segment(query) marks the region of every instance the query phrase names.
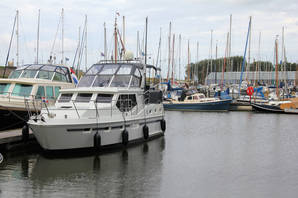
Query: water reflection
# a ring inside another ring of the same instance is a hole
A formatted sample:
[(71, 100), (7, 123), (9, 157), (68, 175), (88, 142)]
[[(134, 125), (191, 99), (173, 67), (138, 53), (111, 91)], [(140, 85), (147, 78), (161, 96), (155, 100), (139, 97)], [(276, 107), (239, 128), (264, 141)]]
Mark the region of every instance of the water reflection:
[[(160, 187), (162, 164), (161, 162), (163, 157), (162, 152), (164, 148), (165, 141), (163, 137), (122, 151), (106, 154), (73, 158), (61, 159), (55, 159), (47, 158), (41, 155), (38, 156), (32, 170), (30, 177), (35, 192), (39, 192), (41, 193), (47, 191), (48, 195), (57, 195), (57, 191), (63, 195), (76, 194), (74, 195), (84, 194), (88, 188), (88, 195), (98, 195), (103, 193), (106, 195), (134, 197), (140, 197), (149, 187), (145, 184), (151, 180), (155, 181), (153, 190), (151, 184), (150, 189), (159, 193)], [(26, 163), (22, 161), (22, 167), (24, 176), (29, 173), (26, 169)]]

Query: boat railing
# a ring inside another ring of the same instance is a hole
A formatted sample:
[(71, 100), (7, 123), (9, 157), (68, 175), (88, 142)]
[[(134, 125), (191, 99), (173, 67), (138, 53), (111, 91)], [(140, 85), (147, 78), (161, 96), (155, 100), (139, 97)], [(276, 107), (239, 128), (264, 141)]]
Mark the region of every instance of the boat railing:
[[(126, 64), (129, 63), (141, 64), (142, 63), (141, 60), (137, 59), (133, 60), (117, 60), (117, 64), (126, 63)], [(97, 63), (103, 64), (104, 63), (114, 63), (115, 65), (115, 60), (101, 60)]]

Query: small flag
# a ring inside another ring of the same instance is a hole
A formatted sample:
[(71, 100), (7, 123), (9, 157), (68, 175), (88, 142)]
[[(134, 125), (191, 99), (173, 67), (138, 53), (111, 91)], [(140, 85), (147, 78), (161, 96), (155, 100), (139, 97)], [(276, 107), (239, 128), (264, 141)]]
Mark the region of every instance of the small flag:
[(120, 16), (120, 13), (118, 12), (115, 13), (119, 16)]
[(69, 58), (65, 57), (65, 61), (69, 61)]
[(48, 103), (48, 100), (44, 97), (42, 97), (42, 102), (44, 103)]
[(104, 56), (106, 55), (102, 52), (101, 51), (101, 56), (105, 57)]
[(145, 53), (143, 52), (140, 53), (142, 54), (140, 55), (145, 56)]
[(75, 84), (76, 86), (78, 83), (78, 79), (76, 75), (75, 74), (75, 73), (72, 68), (70, 68), (71, 74), (73, 81)]

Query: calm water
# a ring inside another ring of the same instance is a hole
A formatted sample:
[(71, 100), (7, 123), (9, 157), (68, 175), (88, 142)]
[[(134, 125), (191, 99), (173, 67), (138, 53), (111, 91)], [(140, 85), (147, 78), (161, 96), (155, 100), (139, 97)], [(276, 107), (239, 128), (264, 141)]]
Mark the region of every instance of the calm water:
[(243, 197), (247, 198), (282, 197), (297, 197), (298, 193), (298, 117), (293, 115), (257, 114), (246, 112), (212, 113), (166, 112), (167, 128), (165, 137), (131, 148), (126, 151), (117, 151), (113, 153), (96, 156), (79, 157), (67, 159), (48, 159), (37, 153), (23, 156), (6, 157), (0, 166), (0, 197), (205, 197), (236, 198)]

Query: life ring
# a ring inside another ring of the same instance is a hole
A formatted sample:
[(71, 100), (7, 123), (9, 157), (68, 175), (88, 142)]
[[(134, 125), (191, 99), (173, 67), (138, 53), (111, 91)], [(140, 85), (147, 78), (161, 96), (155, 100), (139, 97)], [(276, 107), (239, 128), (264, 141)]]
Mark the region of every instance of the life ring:
[(97, 131), (94, 136), (94, 148), (98, 149), (99, 147), (100, 149), (101, 143), (101, 136)]
[(249, 87), (248, 87), (246, 91), (247, 95), (251, 96), (252, 94), (253, 96), (254, 90), (255, 89), (251, 86)]
[(123, 145), (127, 145), (129, 140), (129, 135), (127, 130), (125, 128), (122, 132), (122, 143)]
[(146, 141), (149, 137), (149, 127), (146, 125), (144, 125), (143, 128), (143, 136)]
[(27, 124), (23, 126), (22, 131), (22, 140), (25, 142), (27, 142), (29, 138), (29, 129)]

